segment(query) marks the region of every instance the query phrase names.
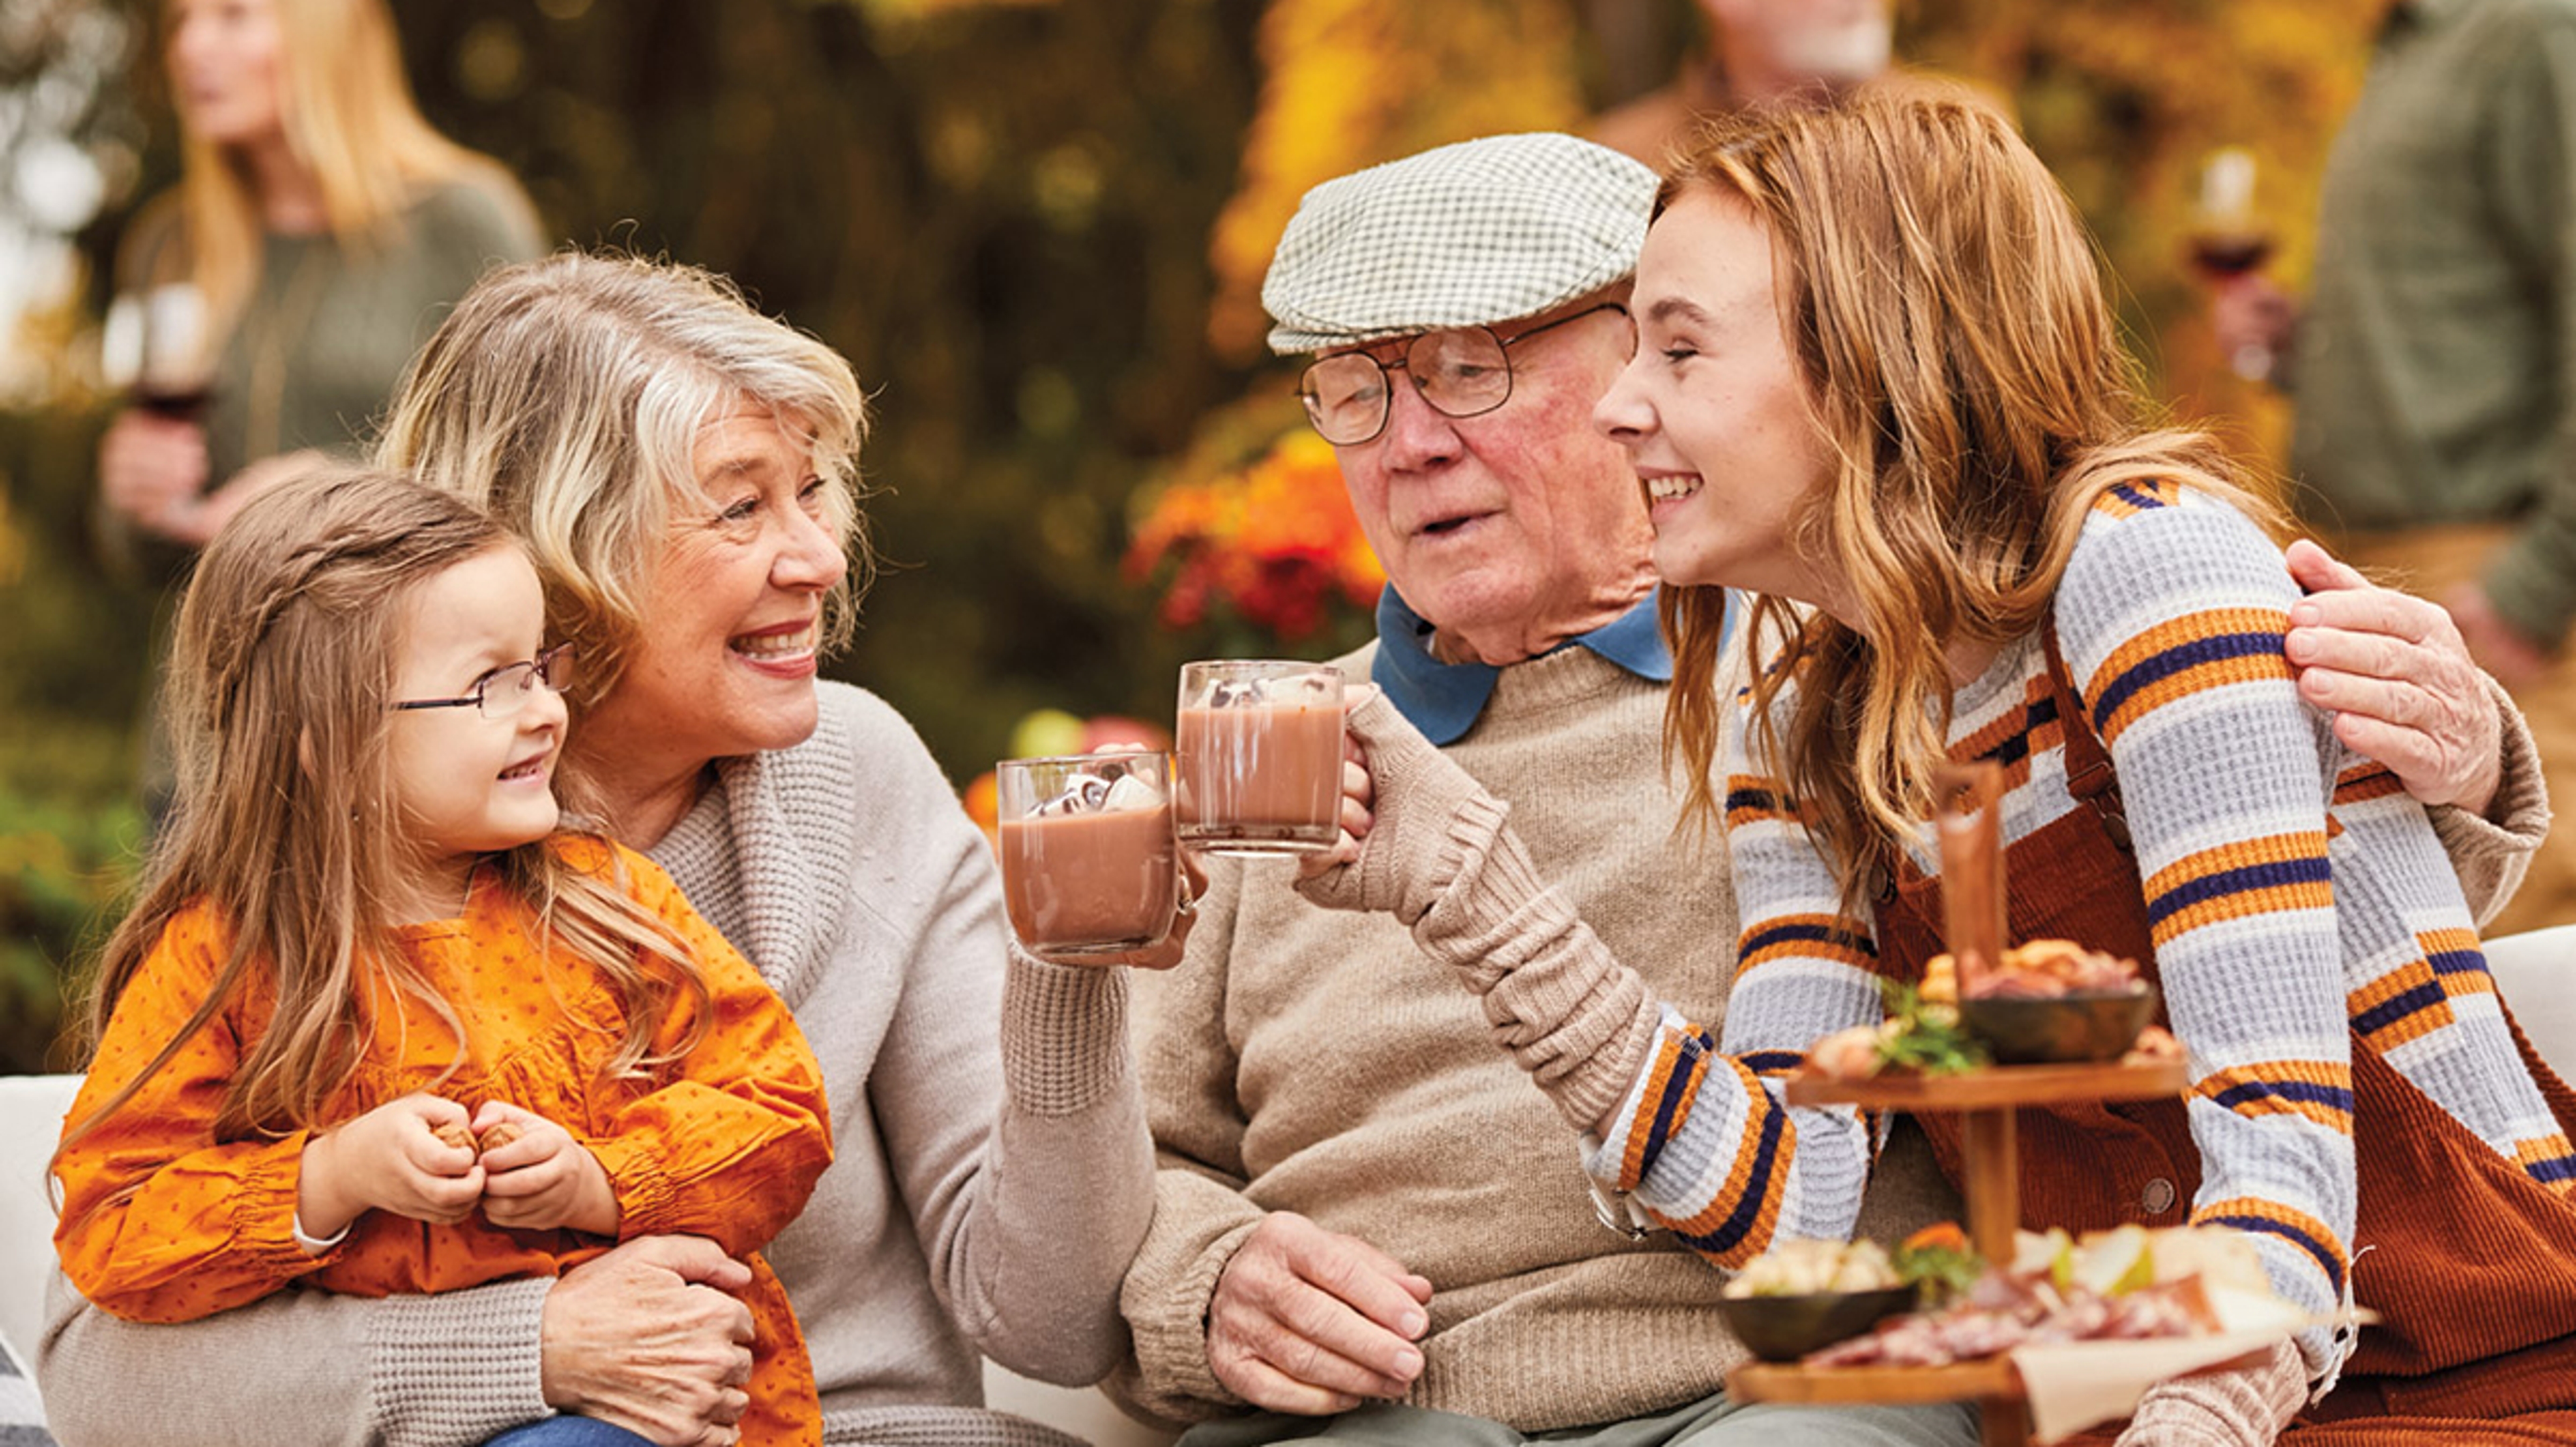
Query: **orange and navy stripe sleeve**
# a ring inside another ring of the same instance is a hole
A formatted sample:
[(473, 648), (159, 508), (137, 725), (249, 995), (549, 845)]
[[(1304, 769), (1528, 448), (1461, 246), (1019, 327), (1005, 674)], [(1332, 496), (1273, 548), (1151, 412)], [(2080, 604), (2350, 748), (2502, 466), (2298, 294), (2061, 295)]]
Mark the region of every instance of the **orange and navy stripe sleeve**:
[[(2298, 698), (2284, 640), (2297, 592), (2278, 551), (2246, 517), (2204, 495), (2161, 483), (2115, 486), (2094, 505), (2054, 601), (2057, 636), (2092, 730), (2108, 747), (2132, 841), (2167, 1009), (2195, 1075), (2185, 1105), (2203, 1171), (2193, 1217), (2251, 1230), (2277, 1288), (2310, 1311), (2329, 1313), (2342, 1299), (2357, 1203), (2352, 1078), (2330, 804), (2342, 756), (2324, 720)], [(2313, 1371), (2325, 1371), (2338, 1349), (2321, 1330), (2302, 1340)]]
[(1848, 917), (1838, 907), (1834, 881), (1800, 821), (1798, 807), (1782, 783), (1745, 753), (1746, 728), (1737, 727), (1728, 738), (1725, 807), (1728, 844), (1742, 920), (1736, 979), (1718, 1037), (1667, 1010), (1660, 1045), (1588, 1165), (1596, 1178), (1628, 1192), (1684, 1243), (1723, 1266), (1739, 1266), (1781, 1237), (1838, 1237), (1851, 1232), (1871, 1161), (1868, 1125), (1850, 1108), (1791, 1108), (1782, 1097), (1783, 1081), (1817, 1037), (1881, 1018), (1873, 921)]

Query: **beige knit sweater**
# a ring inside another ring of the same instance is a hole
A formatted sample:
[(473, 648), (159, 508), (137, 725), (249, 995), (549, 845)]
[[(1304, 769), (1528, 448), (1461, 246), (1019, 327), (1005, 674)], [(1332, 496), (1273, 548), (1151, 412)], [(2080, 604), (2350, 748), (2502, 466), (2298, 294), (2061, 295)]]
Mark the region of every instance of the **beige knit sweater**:
[[(1123, 1292), (1137, 1357), (1115, 1382), (1137, 1407), (1171, 1419), (1201, 1419), (1243, 1406), (1209, 1372), (1204, 1320), (1218, 1273), (1265, 1211), (1291, 1210), (1374, 1244), (1435, 1283), (1424, 1372), (1409, 1400), (1534, 1431), (1611, 1420), (1712, 1394), (1741, 1353), (1712, 1310), (1720, 1275), (1661, 1234), (1635, 1243), (1597, 1221), (1571, 1127), (1491, 1035), (1484, 1004), (1389, 915), (1325, 911), (1293, 893), (1289, 864), (1219, 862), (1182, 968), (1134, 981), (1139, 1060), (1162, 1162), (1156, 1217)], [(1671, 836), (1679, 798), (1664, 785), (1659, 734), (1664, 689), (1579, 648), (1504, 669), (1479, 725), (1445, 752), (1504, 800), (1537, 871), (1656, 995), (1715, 1029), (1731, 982), (1737, 914), (1720, 845), (1678, 847)], [(1881, 1235), (1954, 1209), (1925, 1154), (1907, 1145), (1882, 1165), (1865, 1229)], [(1353, 677), (1366, 677), (1366, 652), (1343, 663)]]

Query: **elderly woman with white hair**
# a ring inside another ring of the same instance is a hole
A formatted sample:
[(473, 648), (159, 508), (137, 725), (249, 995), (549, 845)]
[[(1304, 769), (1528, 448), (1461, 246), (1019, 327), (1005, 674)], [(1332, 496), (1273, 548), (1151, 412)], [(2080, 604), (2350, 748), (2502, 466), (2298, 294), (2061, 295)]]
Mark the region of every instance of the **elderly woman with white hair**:
[[(768, 1251), (806, 1330), (830, 1442), (1039, 1444), (1058, 1434), (982, 1408), (978, 1348), (1027, 1375), (1078, 1385), (1106, 1375), (1126, 1345), (1115, 1292), (1152, 1209), (1152, 1155), (1126, 1040), (1124, 970), (1039, 960), (1008, 939), (992, 854), (910, 726), (872, 694), (815, 676), (851, 623), (863, 395), (843, 357), (754, 310), (718, 279), (688, 268), (566, 254), (490, 275), (464, 298), (404, 379), (378, 458), (478, 501), (527, 542), (545, 580), (549, 632), (582, 657), (563, 774), (566, 803), (656, 859), (790, 1006), (825, 1068), (837, 1154), (802, 1216)], [(703, 1239), (638, 1238), (558, 1279), (378, 1300), (293, 1292), (189, 1326), (144, 1326), (107, 1318), (56, 1280), (38, 1377), (64, 1442), (214, 1441), (255, 1422), (257, 1442), (727, 1443), (741, 1407), (749, 1319), (726, 1292), (748, 1274)], [(1178, 960), (1185, 927), (1165, 946), (1112, 961), (1162, 967)]]

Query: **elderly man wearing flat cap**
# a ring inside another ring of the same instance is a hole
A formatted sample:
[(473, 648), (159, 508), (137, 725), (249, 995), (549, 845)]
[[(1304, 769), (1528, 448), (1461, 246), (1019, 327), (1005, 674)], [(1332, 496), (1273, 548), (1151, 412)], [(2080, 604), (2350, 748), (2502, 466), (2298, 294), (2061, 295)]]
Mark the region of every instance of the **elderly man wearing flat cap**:
[[(1190, 1447), (1238, 1447), (1321, 1436), (1503, 1444), (1541, 1433), (1643, 1447), (1679, 1440), (1914, 1444), (1975, 1441), (1975, 1416), (1964, 1407), (1784, 1409), (1726, 1403), (1721, 1379), (1742, 1354), (1712, 1309), (1720, 1274), (1590, 1186), (1578, 1137), (1630, 1088), (1613, 1045), (1652, 995), (1715, 1030), (1734, 972), (1736, 909), (1724, 858), (1672, 840), (1679, 804), (1660, 763), (1660, 719), (1671, 668), (1653, 619), (1650, 522), (1623, 452), (1591, 427), (1590, 411), (1634, 350), (1626, 290), (1656, 192), (1656, 176), (1624, 156), (1567, 136), (1526, 134), (1445, 147), (1318, 186), (1289, 226), (1263, 290), (1278, 352), (1313, 354), (1301, 385), (1311, 421), (1337, 452), (1355, 511), (1390, 576), (1375, 643), (1340, 662), (1501, 799), (1540, 877), (1632, 968), (1619, 998), (1582, 998), (1592, 982), (1535, 980), (1435, 911), (1416, 922), (1320, 908), (1292, 890), (1288, 863), (1217, 861), (1180, 969), (1135, 982), (1144, 1082), (1161, 1159), (1156, 1218), (1123, 1290), (1135, 1353), (1112, 1387), (1146, 1413), (1200, 1425)], [(1872, 1178), (1860, 1228), (1882, 1241), (1957, 1209), (1918, 1135), (1894, 1140)], [(2460, 725), (2423, 746), (2468, 757), (2495, 793), (2497, 716), (2463, 655), (2381, 639), (2406, 666), (2460, 697)], [(2545, 819), (2528, 756), (2510, 758), (2516, 833), (2472, 819), (2458, 827), (2485, 875), (2506, 885)], [(2348, 614), (2421, 621), (2412, 600), (2361, 587)], [(1503, 1028), (1538, 1012), (1567, 1022), (1539, 1037)], [(2353, 638), (2331, 627), (2315, 635), (2336, 651)]]

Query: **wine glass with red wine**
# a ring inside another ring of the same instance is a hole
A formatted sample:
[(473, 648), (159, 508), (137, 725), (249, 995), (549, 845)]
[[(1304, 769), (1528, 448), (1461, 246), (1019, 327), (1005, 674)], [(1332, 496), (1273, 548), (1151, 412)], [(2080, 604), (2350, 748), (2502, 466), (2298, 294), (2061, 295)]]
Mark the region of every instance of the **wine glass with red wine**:
[(211, 327), (203, 292), (191, 283), (173, 282), (119, 295), (110, 305), (101, 334), (101, 375), (110, 386), (127, 392), (136, 408), (177, 421), (201, 423), (211, 396), (213, 359)]
[[(2219, 287), (2232, 285), (2259, 272), (2275, 248), (2275, 234), (2255, 205), (2257, 167), (2253, 153), (2241, 147), (2225, 147), (2212, 152), (2202, 164), (2188, 245), (2191, 264), (2204, 279)], [(2247, 381), (2267, 380), (2276, 361), (2269, 347), (2250, 343), (2236, 349), (2229, 359), (2232, 372)]]

